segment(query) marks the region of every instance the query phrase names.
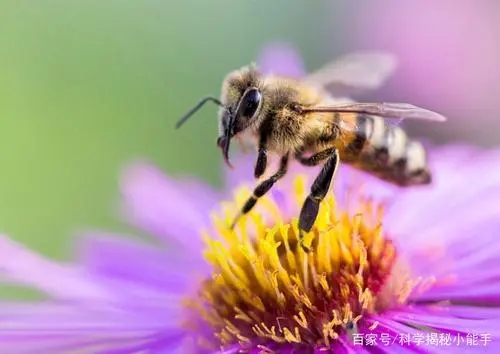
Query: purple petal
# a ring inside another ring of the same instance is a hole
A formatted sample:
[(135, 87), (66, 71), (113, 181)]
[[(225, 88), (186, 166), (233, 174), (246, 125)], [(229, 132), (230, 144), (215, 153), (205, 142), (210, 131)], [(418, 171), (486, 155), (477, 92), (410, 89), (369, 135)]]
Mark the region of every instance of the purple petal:
[[(450, 148), (441, 150), (438, 149), (431, 152), (431, 168), (433, 175), (433, 183), (431, 186), (415, 187), (402, 190), (392, 205), (385, 218), (385, 225), (390, 228), (391, 233), (402, 238), (408, 238), (408, 234), (414, 235), (416, 230), (423, 225), (426, 226), (430, 224), (427, 220), (437, 215), (443, 215), (444, 208), (449, 199), (457, 196), (456, 191), (466, 184), (474, 175), (473, 172), (463, 168), (464, 164), (469, 163), (474, 160), (476, 152), (474, 150), (465, 148)], [(408, 206), (411, 206), (411, 212), (404, 213), (403, 210), (408, 210)], [(463, 172), (457, 175), (457, 170)], [(418, 214), (418, 218), (414, 216)]]
[[(394, 221), (388, 218), (392, 223), (392, 227), (398, 226), (413, 229), (420, 225), (428, 225), (428, 223), (422, 223), (421, 217), (432, 217), (436, 218), (442, 215), (443, 205), (456, 204), (462, 205), (479, 194), (493, 186), (498, 186), (500, 181), (500, 171), (490, 168), (500, 161), (500, 150), (487, 152), (463, 146), (456, 146), (432, 150), (430, 155), (431, 167), (433, 174), (433, 185), (429, 187), (403, 189), (394, 208), (396, 214), (400, 213), (399, 206), (412, 204), (413, 213), (407, 213), (398, 217), (394, 214)], [(457, 188), (462, 188), (466, 184), (468, 188), (457, 193)], [(418, 221), (413, 217), (414, 213), (421, 216)], [(481, 183), (478, 183), (478, 176), (481, 176)], [(478, 170), (482, 172), (478, 175)]]
[[(436, 247), (446, 250), (446, 254), (470, 253), (478, 237), (484, 240), (489, 238), (488, 234), (495, 228), (491, 223), (495, 222), (500, 214), (500, 205), (497, 201), (500, 197), (500, 170), (494, 169), (488, 174), (482, 174), (481, 183), (477, 182), (478, 175), (476, 170), (486, 168), (500, 159), (500, 154), (498, 150), (494, 153), (479, 153), (475, 151), (462, 151), (458, 149), (461, 153), (452, 155), (451, 151), (445, 151), (445, 156), (436, 170), (436, 184), (430, 187), (418, 188), (403, 192), (394, 203), (386, 216), (385, 223), (386, 232), (399, 244), (400, 253), (416, 254), (422, 249)], [(471, 166), (471, 171), (460, 166), (468, 161)], [(424, 267), (431, 262), (415, 263), (414, 264)], [(403, 213), (402, 210), (407, 210), (411, 205), (411, 212)], [(461, 173), (457, 175), (457, 168), (461, 168)], [(436, 158), (442, 158), (438, 152)]]
[[(426, 223), (413, 231), (423, 233), (432, 228), (435, 223), (439, 222), (445, 218), (454, 220), (458, 217), (466, 216), (471, 210), (471, 206), (479, 210), (483, 209), (483, 204), (487, 203), (492, 199), (498, 200), (500, 196), (500, 169), (490, 168), (493, 166), (500, 164), (500, 154), (494, 155), (490, 153), (484, 154), (475, 154), (474, 161), (470, 161), (467, 171), (461, 172), (462, 177), (460, 179), (462, 188), (455, 184), (456, 188), (450, 188), (449, 186), (456, 178), (456, 170), (449, 172), (447, 176), (443, 176), (443, 182), (446, 179), (447, 191), (439, 194), (443, 199), (437, 202), (432, 209), (437, 212), (425, 214)], [(460, 193), (456, 192), (460, 189)]]
[(497, 318), (493, 320), (487, 320), (469, 319), (453, 317), (446, 313), (440, 314), (434, 312), (424, 313), (405, 311), (391, 311), (383, 315), (388, 317), (397, 322), (430, 327), (444, 333), (449, 333), (454, 337), (456, 341), (462, 338), (465, 342), (460, 346), (458, 342), (454, 345), (463, 350), (466, 347), (465, 338), (468, 334), (487, 335), (491, 338), (491, 342), (467, 347), (467, 351), (484, 352), (485, 350), (494, 352), (500, 349), (500, 343), (498, 339), (500, 335), (500, 330)]
[(473, 303), (489, 305), (489, 304), (498, 306), (500, 303), (500, 287), (497, 280), (495, 283), (484, 283), (479, 286), (471, 287), (465, 287), (457, 285), (453, 286), (436, 287), (425, 293), (420, 295), (416, 298), (420, 301), (437, 301), (441, 300), (462, 301), (467, 301)]
[[(374, 333), (377, 337), (377, 348), (385, 352), (392, 353), (390, 352), (401, 353), (429, 353), (429, 348), (421, 347), (412, 342), (409, 343), (401, 341), (402, 335), (415, 335), (419, 333), (417, 330), (402, 323), (396, 322), (388, 316), (378, 315), (370, 315), (367, 319), (363, 321), (358, 331), (363, 334), (363, 338), (370, 333)], [(373, 330), (369, 329), (369, 326), (374, 324), (376, 321), (378, 324)]]
[(173, 354), (196, 353), (195, 348), (197, 349), (194, 345), (188, 346), (183, 344), (183, 339), (184, 333), (175, 331), (173, 332), (165, 333), (161, 335), (158, 335), (147, 341), (143, 341), (143, 343), (131, 346), (126, 346), (118, 345), (112, 349), (107, 349), (103, 351), (99, 351), (94, 354), (120, 354), (143, 353)]
[[(209, 211), (217, 203), (218, 199), (214, 199), (214, 194), (209, 187), (205, 188), (198, 184), (195, 189), (191, 183), (184, 187), (181, 183), (172, 181), (161, 171), (152, 165), (145, 162), (134, 164), (128, 167), (124, 173), (122, 179), (121, 187), (124, 199), (125, 211), (129, 221), (134, 225), (145, 230), (166, 242), (176, 242), (188, 249), (199, 250), (201, 246), (201, 240), (199, 236), (200, 229), (209, 224)], [(199, 256), (195, 252), (193, 256)]]
[[(434, 276), (438, 282), (424, 294), (415, 294), (420, 299), (438, 299), (447, 298), (464, 301), (481, 298), (485, 301), (498, 301), (500, 297), (500, 271), (498, 267), (498, 255), (500, 251), (497, 240), (500, 226), (500, 202), (500, 171), (493, 168), (490, 174), (482, 174), (481, 183), (476, 182), (477, 174), (464, 172), (461, 177), (468, 176), (468, 181), (461, 180), (463, 186), (478, 185), (473, 187), (449, 189), (444, 186), (440, 189), (436, 188), (436, 195), (427, 195), (431, 201), (421, 200), (414, 201), (414, 206), (430, 204), (429, 211), (415, 212), (413, 220), (406, 223), (415, 224), (404, 232), (402, 228), (395, 227), (391, 224), (386, 225), (389, 234), (394, 237), (399, 245), (400, 254), (409, 259), (416, 276)], [(485, 153), (474, 152), (473, 170), (484, 169), (493, 162), (500, 161), (500, 152), (497, 150)], [(451, 159), (449, 155), (447, 162), (454, 160), (459, 165), (460, 158)], [(432, 208), (432, 198), (439, 198), (436, 203)], [(394, 209), (394, 215), (399, 214)]]
[[(486, 252), (493, 252), (492, 257), (495, 257), (494, 252), (498, 251), (494, 242), (497, 237), (496, 233), (499, 221), (498, 216), (500, 212), (500, 205), (496, 199), (490, 199), (490, 195), (498, 195), (500, 198), (500, 187), (498, 190), (484, 193), (484, 201), (460, 213), (446, 215), (446, 211), (443, 211), (443, 216), (424, 232), (420, 233), (416, 233), (403, 240), (401, 236), (397, 234), (397, 239), (399, 240), (404, 251), (411, 254), (417, 254), (417, 251), (436, 248), (441, 249), (443, 254), (455, 256), (453, 258), (461, 258), (461, 262), (465, 265), (462, 258), (465, 254), (474, 255), (471, 251)], [(424, 239), (426, 243), (421, 240), (414, 240), (414, 238)], [(391, 235), (395, 233), (389, 231)], [(421, 267), (425, 267), (424, 263)]]
[(32, 287), (46, 293), (55, 298), (71, 300), (81, 300), (85, 299), (104, 300), (114, 297), (114, 295), (96, 284), (90, 281), (81, 270), (74, 267), (54, 262), (39, 255), (5, 236), (0, 235), (0, 277), (3, 278), (3, 282), (11, 282)]
[(19, 304), (14, 303), (9, 304), (3, 303), (0, 307), (0, 348), (2, 353), (41, 353), (72, 352), (76, 350), (94, 353), (105, 348), (132, 348), (140, 344), (145, 347), (161, 338), (157, 333), (167, 333), (179, 342), (183, 332), (174, 321), (154, 322), (143, 318), (140, 313), (132, 313), (104, 306), (83, 306), (43, 303)]
[(280, 76), (299, 78), (303, 77), (306, 72), (301, 57), (293, 46), (287, 43), (281, 42), (276, 43), (272, 43), (265, 46), (262, 50), (258, 60), (258, 64), (261, 72), (267, 74), (274, 74)]
[[(201, 262), (194, 262), (178, 252), (168, 251), (160, 247), (110, 234), (93, 232), (83, 238), (78, 249), (83, 264), (90, 272), (101, 277), (111, 278), (120, 281), (135, 284), (135, 286), (149, 288), (153, 291), (164, 292), (182, 293), (186, 291), (196, 273), (200, 271)], [(182, 267), (183, 271), (179, 273), (179, 267)]]
[(500, 318), (500, 307), (475, 306), (471, 305), (460, 305), (456, 304), (442, 305), (426, 305), (417, 303), (404, 309), (409, 313), (438, 315), (445, 317), (475, 320), (494, 320)]
[(394, 320), (403, 323), (418, 325), (427, 326), (447, 332), (461, 332), (466, 333), (474, 329), (483, 333), (488, 333), (497, 338), (500, 334), (500, 330), (497, 321), (460, 318), (450, 316), (448, 313), (442, 312), (443, 313), (429, 311), (428, 313), (411, 312), (406, 310), (399, 311), (390, 311), (384, 314)]

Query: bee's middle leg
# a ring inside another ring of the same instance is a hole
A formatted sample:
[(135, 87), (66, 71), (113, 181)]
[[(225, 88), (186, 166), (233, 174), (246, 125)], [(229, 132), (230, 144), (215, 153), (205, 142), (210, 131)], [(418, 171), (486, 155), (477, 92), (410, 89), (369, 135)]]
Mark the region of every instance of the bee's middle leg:
[[(305, 252), (310, 252), (309, 248), (303, 244), (303, 232), (310, 232), (316, 220), (319, 210), (320, 204), (328, 192), (332, 180), (339, 165), (339, 154), (337, 149), (331, 149), (329, 157), (311, 186), (310, 193), (307, 197), (302, 206), (299, 218), (298, 226), (299, 230), (299, 240), (301, 245)], [(324, 152), (311, 156), (310, 160), (315, 156)], [(319, 161), (317, 157), (315, 161)]]
[(246, 214), (251, 211), (256, 204), (259, 198), (263, 196), (272, 188), (275, 183), (285, 175), (288, 169), (289, 155), (287, 154), (281, 157), (280, 163), (278, 171), (271, 176), (267, 179), (258, 184), (254, 190), (252, 196), (249, 197), (236, 217), (230, 227), (233, 229), (239, 219), (242, 215)]

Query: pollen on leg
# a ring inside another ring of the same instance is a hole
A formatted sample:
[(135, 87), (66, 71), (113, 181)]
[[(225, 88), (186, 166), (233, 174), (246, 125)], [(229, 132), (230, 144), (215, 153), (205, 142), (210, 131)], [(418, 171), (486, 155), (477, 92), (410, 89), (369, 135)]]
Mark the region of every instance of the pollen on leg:
[[(236, 194), (236, 202), (224, 204), (222, 211), (213, 217), (213, 230), (203, 234), (206, 245), (204, 256), (212, 268), (212, 277), (202, 281), (196, 297), (189, 300), (189, 307), (195, 310), (189, 320), (194, 323), (196, 317), (214, 331), (199, 341), (205, 343), (211, 343), (219, 349), (238, 344), (243, 348), (275, 348), (280, 345), (315, 348), (328, 348), (342, 336), (353, 331), (366, 315), (379, 311), (391, 301), (405, 301), (414, 284), (408, 277), (394, 280), (392, 271), (405, 272), (397, 261), (395, 246), (384, 235), (381, 222), (383, 207), (360, 197), (353, 202), (358, 206), (358, 212), (353, 214), (339, 208), (332, 193), (328, 194), (321, 204), (317, 219), (310, 233), (306, 235), (305, 241), (312, 251), (306, 254), (299, 245), (297, 219), (295, 215), (288, 219), (283, 216), (279, 207), (270, 196), (263, 197), (260, 207), (241, 218), (233, 231), (228, 227), (239, 205), (250, 193), (250, 189), (241, 189)], [(299, 206), (305, 197), (305, 179), (297, 176), (291, 197)]]

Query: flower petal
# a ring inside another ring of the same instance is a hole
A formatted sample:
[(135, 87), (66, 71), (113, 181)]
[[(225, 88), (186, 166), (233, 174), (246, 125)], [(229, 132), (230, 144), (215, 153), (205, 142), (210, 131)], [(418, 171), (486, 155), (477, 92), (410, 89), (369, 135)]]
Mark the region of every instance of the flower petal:
[[(433, 184), (429, 186), (406, 189), (401, 193), (393, 204), (386, 217), (385, 222), (392, 234), (399, 238), (412, 242), (419, 241), (424, 243), (428, 240), (421, 236), (427, 228), (432, 228), (438, 221), (454, 219), (449, 213), (464, 213), (470, 210), (470, 204), (476, 200), (475, 207), (478, 207), (476, 198), (480, 197), (484, 200), (483, 195), (488, 192), (491, 188), (500, 186), (500, 170), (491, 169), (491, 166), (500, 162), (500, 150), (493, 152), (486, 152), (471, 148), (463, 147), (437, 149), (433, 154)], [(478, 183), (478, 170), (482, 170), (490, 169), (490, 173), (482, 174), (480, 183)], [(402, 213), (401, 210), (406, 210), (410, 204), (412, 209), (412, 213)], [(413, 243), (409, 248), (416, 247)]]
[[(467, 347), (467, 351), (484, 352), (494, 352), (500, 350), (500, 342), (498, 339), (500, 336), (500, 330), (497, 320), (488, 320), (468, 319), (453, 317), (446, 313), (440, 314), (435, 312), (423, 313), (409, 311), (405, 309), (402, 311), (391, 311), (385, 314), (393, 319), (392, 320), (413, 325), (429, 327), (443, 333), (451, 333), (455, 341), (454, 345), (463, 348)], [(478, 344), (474, 345), (471, 343), (467, 344), (466, 340), (467, 336), (471, 337), (475, 333), (478, 337)], [(482, 343), (479, 338), (489, 338)]]
[(500, 318), (500, 307), (495, 307), (481, 306), (482, 304), (478, 306), (470, 305), (462, 305), (453, 303), (447, 304), (427, 305), (418, 303), (405, 309), (406, 312), (413, 313), (439, 315), (445, 317), (476, 320), (492, 320)]
[(0, 235), (0, 276), (4, 282), (12, 282), (32, 287), (46, 293), (55, 298), (59, 298), (69, 300), (81, 300), (86, 299), (101, 300), (110, 299), (113, 295), (100, 286), (91, 282), (80, 269), (52, 261), (41, 256), (3, 235)]
[(71, 352), (80, 353), (95, 353), (106, 348), (132, 348), (139, 345), (146, 348), (161, 337), (156, 333), (167, 333), (178, 338), (173, 342), (178, 342), (183, 333), (175, 322), (169, 321), (152, 321), (138, 313), (132, 313), (111, 307), (86, 305), (41, 303), (19, 304), (13, 303), (7, 304), (3, 303), (0, 307), (0, 352), (5, 353), (19, 354), (24, 353), (46, 353), (50, 354)]
[[(182, 294), (186, 292), (193, 277), (203, 268), (201, 262), (196, 262), (176, 252), (125, 237), (102, 232), (91, 232), (82, 237), (78, 249), (82, 263), (89, 272), (100, 277), (110, 278), (121, 281), (131, 283), (138, 287), (150, 288), (152, 291), (177, 293)], [(178, 271), (180, 266), (183, 272)]]
[(258, 63), (260, 71), (265, 74), (273, 74), (281, 76), (300, 78), (304, 76), (306, 72), (301, 57), (291, 44), (283, 42), (277, 42), (265, 45), (259, 56)]
[(205, 188), (199, 185), (194, 189), (192, 182), (183, 187), (182, 183), (172, 181), (156, 167), (146, 162), (129, 165), (122, 176), (121, 187), (124, 199), (125, 211), (129, 221), (134, 225), (145, 230), (167, 242), (174, 242), (189, 249), (200, 249), (201, 243), (199, 236), (200, 229), (207, 225), (209, 221), (208, 211), (216, 204), (217, 199), (214, 199), (214, 194), (209, 187)]
[[(418, 335), (418, 331), (415, 329), (404, 324), (394, 321), (389, 316), (372, 315), (360, 324), (359, 332), (363, 339), (366, 348), (372, 349), (377, 348), (384, 352), (407, 353), (428, 353), (430, 352), (429, 348), (417, 345), (416, 343), (411, 340), (413, 336)], [(375, 346), (367, 344), (366, 340), (369, 334), (374, 334), (377, 345)], [(376, 328), (369, 329), (372, 325)], [(354, 346), (355, 349), (360, 346)]]
[(413, 249), (405, 249), (415, 275), (425, 278), (434, 277), (436, 281), (425, 293), (415, 293), (415, 299), (422, 300), (434, 300), (447, 299), (459, 301), (481, 301), (485, 303), (500, 303), (500, 270), (497, 265), (500, 252), (500, 246), (497, 241), (498, 237), (500, 206), (496, 200), (488, 199), (480, 208), (475, 208), (463, 215), (444, 220), (440, 223), (424, 237), (430, 241)]

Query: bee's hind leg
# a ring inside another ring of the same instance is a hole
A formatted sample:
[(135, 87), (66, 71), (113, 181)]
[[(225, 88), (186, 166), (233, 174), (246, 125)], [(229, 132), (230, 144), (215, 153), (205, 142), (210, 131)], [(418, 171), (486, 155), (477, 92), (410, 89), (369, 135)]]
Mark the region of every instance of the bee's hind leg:
[(258, 184), (254, 190), (253, 195), (249, 197), (236, 217), (230, 227), (232, 229), (234, 228), (237, 222), (242, 215), (246, 214), (251, 211), (256, 204), (259, 198), (263, 196), (272, 188), (275, 183), (285, 175), (288, 169), (289, 155), (287, 154), (281, 157), (280, 164), (277, 172), (275, 173), (267, 179)]
[[(320, 204), (328, 192), (332, 180), (339, 165), (340, 160), (338, 150), (336, 149), (329, 149), (330, 155), (316, 178), (311, 186), (310, 193), (307, 197), (302, 206), (299, 218), (298, 226), (299, 230), (299, 241), (304, 251), (309, 253), (310, 249), (303, 243), (304, 232), (310, 232), (316, 220), (319, 210)], [(303, 158), (303, 161), (299, 160), (302, 164), (311, 166), (317, 164), (321, 161), (320, 157), (324, 156), (326, 150), (307, 158)], [(321, 156), (316, 156), (320, 154), (324, 154)]]

